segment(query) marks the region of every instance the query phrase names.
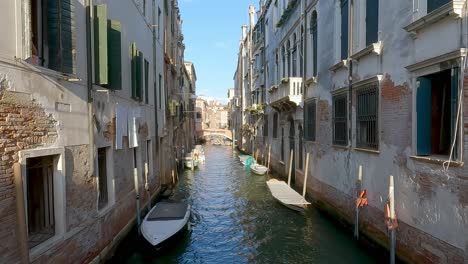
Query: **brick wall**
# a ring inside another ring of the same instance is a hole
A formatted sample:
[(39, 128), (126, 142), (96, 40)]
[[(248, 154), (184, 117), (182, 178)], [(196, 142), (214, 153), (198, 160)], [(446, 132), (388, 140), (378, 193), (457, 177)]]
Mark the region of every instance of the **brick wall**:
[(19, 257), (16, 232), (17, 224), (15, 191), (13, 169), (13, 164), (19, 162), (18, 151), (32, 148), (53, 143), (57, 138), (56, 123), (52, 116), (44, 111), (43, 107), (33, 100), (30, 95), (16, 92), (8, 91), (8, 83), (4, 80), (0, 82), (0, 188), (0, 242), (0, 263), (10, 263)]

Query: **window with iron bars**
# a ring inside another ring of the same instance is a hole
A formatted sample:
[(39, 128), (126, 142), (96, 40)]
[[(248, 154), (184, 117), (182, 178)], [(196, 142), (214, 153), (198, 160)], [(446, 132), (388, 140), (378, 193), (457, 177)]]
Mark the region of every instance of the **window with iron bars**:
[(347, 126), (347, 119), (348, 121), (347, 112), (347, 98), (346, 94), (341, 94), (333, 97), (333, 144), (338, 145), (348, 145)]
[(356, 93), (357, 100), (356, 117), (356, 127), (357, 139), (356, 146), (360, 148), (377, 150), (379, 146), (378, 119), (378, 88), (377, 83), (358, 90)]
[(304, 108), (305, 132), (305, 137), (304, 135), (305, 140), (310, 141), (315, 141), (316, 139), (316, 100), (314, 99), (309, 101), (305, 102)]

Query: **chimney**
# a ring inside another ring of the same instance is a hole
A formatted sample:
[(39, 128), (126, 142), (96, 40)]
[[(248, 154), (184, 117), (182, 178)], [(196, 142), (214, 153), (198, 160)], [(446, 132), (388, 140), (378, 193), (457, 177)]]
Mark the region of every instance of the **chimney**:
[(250, 5), (249, 8), (250, 25), (250, 30), (254, 30), (253, 29), (255, 25), (255, 7), (252, 5)]
[(247, 36), (247, 25), (242, 25), (242, 40), (240, 41), (244, 41)]

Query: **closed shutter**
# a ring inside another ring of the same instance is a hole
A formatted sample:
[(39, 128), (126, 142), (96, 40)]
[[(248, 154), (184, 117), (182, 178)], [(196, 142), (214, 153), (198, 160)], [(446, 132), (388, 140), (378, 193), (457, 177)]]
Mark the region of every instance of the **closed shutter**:
[(343, 60), (347, 59), (348, 55), (348, 0), (341, 0), (341, 59)]
[(107, 9), (107, 4), (95, 5), (94, 15), (95, 13), (94, 22), (94, 40), (95, 62), (95, 83), (101, 85), (108, 85), (108, 32)]
[(305, 136), (307, 140), (314, 141), (315, 141), (315, 137), (316, 135), (315, 131), (316, 115), (316, 105), (315, 101), (311, 101), (307, 103), (306, 102), (306, 107), (305, 111), (306, 117), (305, 115), (306, 127)]
[[(459, 80), (458, 76), (459, 68), (455, 67), (456, 68), (452, 68), (451, 83), (451, 134), (450, 147), (452, 147), (453, 142), (455, 138), (457, 138), (456, 122), (457, 122), (458, 100), (459, 93), (458, 89), (459, 85)], [(458, 147), (457, 149), (458, 144), (455, 144), (454, 152), (453, 153), (453, 157), (456, 159), (458, 156)]]
[(427, 13), (429, 13), (442, 6), (452, 1), (450, 0), (427, 0)]
[(52, 0), (47, 2), (47, 34), (48, 56), (48, 61), (45, 61), (45, 65), (47, 65), (50, 69), (58, 71), (62, 71), (61, 62), (61, 54), (60, 31), (60, 2), (57, 0)]
[(366, 44), (367, 46), (377, 42), (378, 40), (378, 28), (379, 0), (367, 0), (366, 9)]
[(132, 98), (137, 99), (137, 56), (137, 48), (136, 43), (132, 43), (130, 50), (131, 62), (131, 74), (132, 78), (131, 80), (132, 94)]
[(109, 89), (118, 90), (122, 90), (122, 62), (121, 39), (121, 22), (113, 20), (108, 20), (108, 58), (109, 78), (108, 76), (109, 82)]
[(432, 94), (431, 80), (427, 78), (422, 77), (418, 78), (419, 86), (417, 90), (417, 104), (416, 108), (417, 114), (417, 154), (421, 156), (427, 156), (431, 154), (431, 92)]
[(149, 62), (146, 60), (144, 60), (145, 64), (145, 70), (144, 68), (145, 74), (145, 80), (144, 78), (145, 84), (145, 103), (148, 104), (149, 102)]
[(317, 19), (317, 15), (315, 11), (314, 12), (312, 16), (311, 28), (313, 48), (313, 72), (313, 76), (317, 76), (318, 69), (318, 62), (317, 64), (318, 58), (317, 59), (318, 53), (318, 38)]
[(74, 74), (76, 71), (76, 34), (74, 17), (74, 13), (75, 7), (72, 0), (61, 0), (61, 22), (60, 24), (61, 28), (62, 58), (62, 72), (67, 73)]

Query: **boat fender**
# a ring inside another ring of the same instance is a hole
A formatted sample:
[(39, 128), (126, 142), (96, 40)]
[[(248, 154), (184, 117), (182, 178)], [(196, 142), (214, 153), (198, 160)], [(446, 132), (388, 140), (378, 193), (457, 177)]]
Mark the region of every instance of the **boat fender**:
[(390, 203), (389, 201), (385, 204), (384, 208), (385, 218), (385, 224), (387, 228), (388, 231), (392, 231), (390, 230), (395, 229), (398, 227), (397, 217), (396, 216), (396, 211), (395, 214), (395, 219), (391, 219), (390, 216)]
[(356, 208), (363, 207), (368, 205), (367, 192), (367, 190), (362, 190), (356, 200)]

